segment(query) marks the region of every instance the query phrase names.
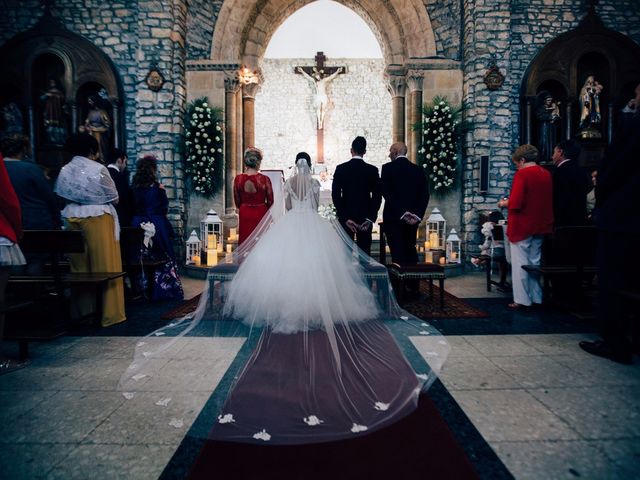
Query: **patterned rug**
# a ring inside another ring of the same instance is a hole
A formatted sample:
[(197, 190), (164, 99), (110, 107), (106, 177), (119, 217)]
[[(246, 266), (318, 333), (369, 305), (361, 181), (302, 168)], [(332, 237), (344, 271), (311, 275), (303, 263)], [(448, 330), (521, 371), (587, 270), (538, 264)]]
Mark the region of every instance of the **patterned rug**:
[[(435, 284), (433, 287), (433, 299), (429, 295), (429, 288), (425, 281), (421, 283), (421, 295), (419, 299), (408, 302), (404, 305), (405, 309), (412, 314), (423, 319), (444, 318), (485, 318), (489, 316), (488, 313), (474, 307), (465, 301), (449, 293), (445, 289), (444, 296), (444, 308), (440, 310), (440, 290)], [(160, 317), (164, 320), (170, 320), (181, 317), (193, 312), (197, 308), (200, 298), (200, 294), (182, 303), (177, 307), (165, 313)]]

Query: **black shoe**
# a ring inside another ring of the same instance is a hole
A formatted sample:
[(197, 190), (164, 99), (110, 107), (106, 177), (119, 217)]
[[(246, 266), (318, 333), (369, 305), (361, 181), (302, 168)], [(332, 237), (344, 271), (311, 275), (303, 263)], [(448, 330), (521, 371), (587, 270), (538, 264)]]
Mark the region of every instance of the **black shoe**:
[(590, 354), (610, 359), (618, 363), (629, 365), (633, 363), (632, 355), (631, 352), (616, 352), (603, 341), (601, 340), (591, 342), (589, 341), (583, 341), (579, 342), (579, 346), (585, 351)]

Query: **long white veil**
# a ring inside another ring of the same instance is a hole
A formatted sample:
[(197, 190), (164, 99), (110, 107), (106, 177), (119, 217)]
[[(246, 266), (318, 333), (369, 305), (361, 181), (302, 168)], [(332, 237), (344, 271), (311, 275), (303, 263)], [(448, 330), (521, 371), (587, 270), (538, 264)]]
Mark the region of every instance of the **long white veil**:
[[(243, 338), (247, 360), (234, 362), (224, 377), (230, 380), (230, 388), (223, 380), (213, 395), (217, 419), (209, 428), (193, 430), (190, 434), (217, 440), (279, 444), (317, 443), (353, 437), (388, 425), (408, 414), (416, 407), (419, 393), (431, 385), (450, 351), (448, 344), (435, 328), (398, 307), (390, 285), (386, 268), (359, 250), (335, 219), (326, 220), (317, 214), (320, 184), (313, 178), (306, 160), (301, 159), (285, 185), (286, 214), (274, 223), (268, 212), (252, 234), (234, 253), (232, 262), (210, 268), (207, 284), (195, 313), (152, 333), (138, 343), (133, 363), (121, 379), (120, 388), (128, 392), (144, 389), (144, 383), (156, 374), (153, 359), (160, 357), (183, 336)], [(409, 340), (409, 336), (429, 336), (430, 346), (427, 359), (418, 356)], [(411, 352), (410, 363), (404, 352)]]

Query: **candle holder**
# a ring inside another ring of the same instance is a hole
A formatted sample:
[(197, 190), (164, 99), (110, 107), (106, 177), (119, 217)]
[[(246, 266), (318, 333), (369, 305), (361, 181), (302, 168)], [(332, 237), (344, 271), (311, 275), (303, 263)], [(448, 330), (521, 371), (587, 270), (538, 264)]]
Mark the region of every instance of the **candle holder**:
[(426, 223), (426, 240), (429, 244), (430, 249), (437, 250), (446, 248), (445, 247), (446, 220), (441, 214), (438, 208), (434, 208)]

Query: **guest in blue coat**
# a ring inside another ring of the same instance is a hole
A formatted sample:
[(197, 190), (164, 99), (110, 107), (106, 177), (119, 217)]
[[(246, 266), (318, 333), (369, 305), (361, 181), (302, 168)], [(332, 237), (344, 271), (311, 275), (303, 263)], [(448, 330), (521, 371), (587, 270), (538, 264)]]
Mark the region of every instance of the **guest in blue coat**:
[(167, 218), (168, 208), (168, 198), (163, 185), (159, 183), (157, 176), (157, 159), (152, 156), (146, 156), (137, 161), (135, 174), (132, 181), (133, 209), (132, 226), (139, 227), (144, 223), (151, 222), (155, 228), (155, 234), (149, 247), (143, 247), (142, 255), (158, 260), (167, 260), (165, 266), (155, 272), (154, 279), (153, 300), (169, 298), (183, 299), (183, 292), (180, 280), (177, 273), (176, 258), (172, 243), (174, 236), (173, 228)]

